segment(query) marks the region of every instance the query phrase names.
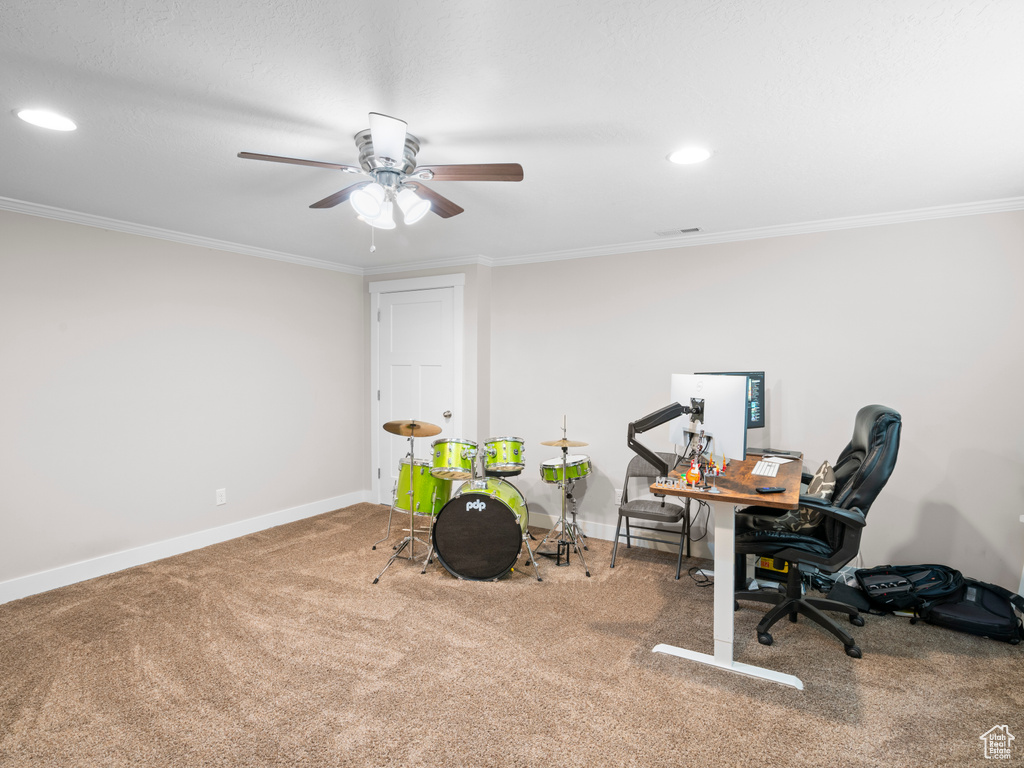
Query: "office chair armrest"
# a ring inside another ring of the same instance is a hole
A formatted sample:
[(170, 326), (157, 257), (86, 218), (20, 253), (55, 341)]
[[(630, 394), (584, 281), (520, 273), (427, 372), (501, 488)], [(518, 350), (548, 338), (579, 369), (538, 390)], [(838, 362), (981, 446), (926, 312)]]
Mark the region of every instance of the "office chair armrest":
[(801, 484), (805, 486), (809, 485), (814, 476), (814, 473), (803, 471), (801, 475)]
[(866, 524), (866, 516), (857, 508), (846, 509), (834, 506), (826, 500), (811, 496), (801, 496), (799, 500), (800, 506), (815, 510), (826, 516), (852, 527), (863, 528)]

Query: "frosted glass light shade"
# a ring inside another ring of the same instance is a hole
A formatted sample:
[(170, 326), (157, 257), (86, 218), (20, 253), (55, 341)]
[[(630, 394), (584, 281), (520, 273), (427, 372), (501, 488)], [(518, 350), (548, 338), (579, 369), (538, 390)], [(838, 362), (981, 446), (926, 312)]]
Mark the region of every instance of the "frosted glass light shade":
[(379, 215), (375, 217), (366, 217), (367, 223), (376, 228), (391, 230), (397, 227), (393, 215), (393, 204), (389, 201), (382, 204)]
[(380, 215), (385, 197), (385, 189), (375, 181), (351, 193), (350, 202), (357, 213), (368, 220), (372, 220)]
[(403, 213), (404, 220), (405, 224), (410, 225), (415, 223), (424, 217), (431, 210), (431, 203), (425, 199), (421, 198), (411, 189), (407, 188), (403, 188), (397, 195), (397, 202)]

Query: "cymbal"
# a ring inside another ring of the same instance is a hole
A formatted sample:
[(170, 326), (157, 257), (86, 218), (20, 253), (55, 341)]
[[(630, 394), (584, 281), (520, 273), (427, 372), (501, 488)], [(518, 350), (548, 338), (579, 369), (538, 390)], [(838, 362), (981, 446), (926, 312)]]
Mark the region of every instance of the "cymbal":
[(390, 433), (402, 436), (424, 437), (436, 435), (442, 431), (441, 427), (430, 423), (404, 419), (386, 422), (383, 426), (384, 430)]
[(563, 439), (553, 441), (545, 441), (541, 442), (542, 445), (549, 446), (566, 448), (571, 447), (583, 447), (589, 445), (587, 442)]

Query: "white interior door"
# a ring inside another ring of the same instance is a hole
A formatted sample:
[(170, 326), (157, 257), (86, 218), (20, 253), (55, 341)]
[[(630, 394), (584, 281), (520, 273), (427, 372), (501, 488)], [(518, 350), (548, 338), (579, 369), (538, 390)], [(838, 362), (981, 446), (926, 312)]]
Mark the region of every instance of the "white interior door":
[(397, 480), (401, 459), (408, 454), (409, 440), (386, 432), (381, 428), (385, 422), (402, 419), (413, 419), (441, 426), (441, 435), (415, 439), (416, 459), (431, 459), (431, 443), (442, 437), (459, 437), (463, 417), (461, 395), (461, 321), (455, 286), (436, 288), (379, 292), (376, 343), (377, 417), (373, 426), (377, 432), (376, 499), (382, 503), (390, 503), (392, 490)]

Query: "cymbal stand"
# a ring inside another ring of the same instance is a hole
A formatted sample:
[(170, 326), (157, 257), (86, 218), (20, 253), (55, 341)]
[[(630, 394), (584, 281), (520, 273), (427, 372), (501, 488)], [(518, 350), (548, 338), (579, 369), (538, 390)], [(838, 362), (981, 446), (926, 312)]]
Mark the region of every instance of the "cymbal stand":
[[(569, 481), (567, 477), (567, 463), (568, 447), (562, 446), (562, 479), (559, 483), (562, 493), (561, 513), (559, 519), (537, 547), (537, 553), (543, 555), (556, 558), (556, 566), (570, 566), (570, 552), (575, 550), (584, 566), (587, 578), (591, 575), (583, 554), (584, 548), (581, 544), (583, 537), (581, 530), (575, 520), (575, 500), (574, 503), (573, 520), (570, 524), (566, 519), (566, 513)], [(553, 553), (540, 551), (547, 541), (557, 531), (559, 532), (556, 540), (557, 552)], [(563, 551), (566, 559), (562, 562)]]
[[(376, 584), (384, 573), (401, 554), (407, 545), (410, 551), (405, 559), (415, 561), (414, 545), (417, 540), (422, 544), (427, 544), (416, 538), (416, 532), (414, 520), (415, 510), (415, 481), (416, 469), (414, 447), (414, 434), (409, 434), (409, 441), (410, 481), (408, 496), (409, 496), (409, 515), (410, 523), (409, 534), (398, 545), (394, 553), (372, 583)], [(431, 540), (432, 538), (432, 524), (431, 526)]]
[(572, 521), (566, 524), (572, 529), (573, 535), (579, 538), (583, 543), (583, 549), (589, 551), (586, 541), (587, 538), (580, 527), (577, 522), (577, 503), (572, 494), (572, 489), (574, 488), (575, 480), (569, 480), (569, 489), (566, 495), (569, 502), (571, 502), (571, 511)]

